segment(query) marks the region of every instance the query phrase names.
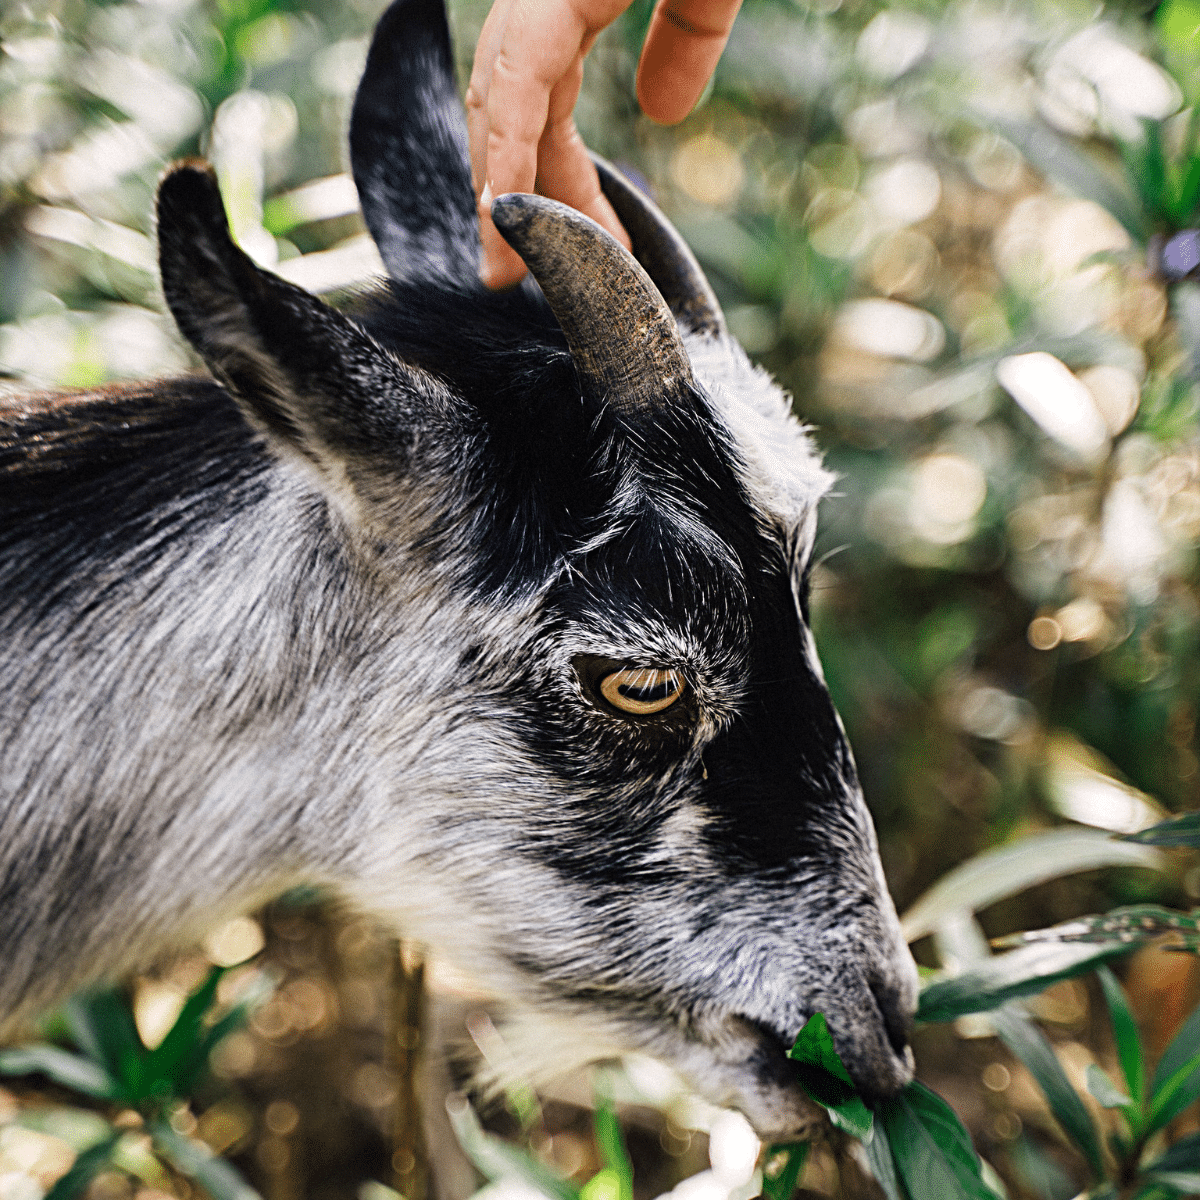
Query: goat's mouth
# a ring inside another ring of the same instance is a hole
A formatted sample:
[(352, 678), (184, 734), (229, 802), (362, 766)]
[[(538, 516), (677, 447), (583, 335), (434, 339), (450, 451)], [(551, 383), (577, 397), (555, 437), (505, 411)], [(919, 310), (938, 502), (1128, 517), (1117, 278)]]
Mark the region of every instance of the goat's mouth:
[[(907, 1042), (908, 1022), (898, 1014), (889, 1021), (887, 1006), (872, 1003), (870, 1009), (840, 1022), (847, 1035), (839, 1039), (842, 1060), (854, 1081), (855, 1089), (868, 1105), (894, 1096), (913, 1079), (913, 1056)], [(748, 1065), (755, 1082), (755, 1093), (775, 1100), (766, 1106), (771, 1116), (764, 1128), (744, 1100), (739, 1105), (762, 1137), (776, 1140), (795, 1135), (794, 1131), (777, 1129), (774, 1118), (779, 1113), (792, 1114), (794, 1120), (811, 1128), (811, 1111), (815, 1108), (806, 1085), (806, 1073), (812, 1070), (788, 1056), (794, 1040), (764, 1022), (750, 1018), (739, 1019), (754, 1039)], [(839, 1020), (835, 1013), (830, 1025)]]

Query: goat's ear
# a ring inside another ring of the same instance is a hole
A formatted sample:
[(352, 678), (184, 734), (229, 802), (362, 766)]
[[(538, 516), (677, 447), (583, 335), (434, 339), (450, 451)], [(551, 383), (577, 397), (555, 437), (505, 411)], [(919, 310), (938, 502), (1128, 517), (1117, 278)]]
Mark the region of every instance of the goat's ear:
[(352, 169), (366, 221), (390, 275), (398, 280), (436, 279), (456, 287), (478, 288), (479, 239), (463, 112), (457, 91), (453, 57), (443, 0), (396, 0), (378, 22), (353, 107), (349, 135)]
[(358, 325), (309, 293), (256, 266), (231, 240), (217, 181), (209, 165), (193, 159), (179, 165), (164, 178), (158, 192), (158, 231), (160, 266), (165, 299), (182, 333), (199, 353), (215, 377), (237, 398), (249, 418), (282, 450), (301, 456), (326, 474), (342, 477), (346, 459), (404, 458), (419, 428), (449, 417), (453, 404), (447, 389), (434, 378), (387, 353)]

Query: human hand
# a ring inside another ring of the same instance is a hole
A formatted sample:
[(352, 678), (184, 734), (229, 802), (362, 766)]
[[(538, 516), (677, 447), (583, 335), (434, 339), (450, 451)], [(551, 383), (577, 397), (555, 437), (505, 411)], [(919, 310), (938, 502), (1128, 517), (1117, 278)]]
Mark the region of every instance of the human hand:
[[(494, 228), (490, 215), (491, 199), (506, 192), (538, 192), (572, 206), (598, 222), (628, 247), (629, 239), (600, 188), (597, 175), (571, 117), (583, 79), (583, 60), (599, 33), (626, 9), (632, 0), (495, 0), (480, 36), (466, 102), (471, 163), (483, 250), (480, 276), (490, 288), (510, 287), (524, 277), (525, 265)], [(637, 96), (646, 115), (661, 123), (679, 122), (691, 111), (713, 71), (728, 37), (742, 0), (659, 0), (644, 43), (637, 75)]]

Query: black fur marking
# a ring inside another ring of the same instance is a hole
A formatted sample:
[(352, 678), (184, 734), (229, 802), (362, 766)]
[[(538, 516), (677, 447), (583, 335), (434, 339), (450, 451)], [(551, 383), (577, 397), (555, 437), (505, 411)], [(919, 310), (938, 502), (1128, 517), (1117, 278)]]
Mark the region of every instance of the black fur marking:
[(454, 63), (442, 0), (397, 0), (379, 20), (353, 110), (350, 133), (351, 163), (367, 223), (390, 274), (395, 280), (432, 280), (479, 296), (485, 291), (476, 276), (479, 254), (478, 231), (467, 156), (465, 122), (455, 86)]
[(834, 869), (846, 839), (858, 837), (854, 825), (839, 826), (849, 792), (858, 787), (854, 766), (827, 690), (814, 673), (806, 654), (785, 563), (773, 563), (768, 549), (757, 581), (750, 589), (751, 662), (749, 687), (739, 716), (704, 752), (709, 777), (704, 787), (705, 800), (720, 817), (707, 830), (708, 838), (722, 847), (720, 858), (734, 876), (744, 869), (782, 870), (802, 863)]
[(7, 610), (7, 619), (39, 620), (63, 603), (74, 609), (73, 595), (86, 596), (89, 608), (105, 603), (107, 589), (96, 587), (96, 572), (104, 562), (125, 561), (133, 571), (146, 568), (178, 539), (190, 541), (208, 525), (252, 509), (265, 495), (271, 459), (227, 393), (210, 380), (196, 377), (72, 395), (26, 397), (0, 406), (0, 587), (20, 604)]

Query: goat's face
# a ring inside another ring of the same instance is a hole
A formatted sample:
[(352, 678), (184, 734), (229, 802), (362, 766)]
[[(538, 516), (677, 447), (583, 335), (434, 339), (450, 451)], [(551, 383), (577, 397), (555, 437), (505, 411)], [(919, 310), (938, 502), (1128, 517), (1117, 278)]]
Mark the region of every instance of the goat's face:
[(362, 743), (378, 756), (366, 848), (342, 870), (365, 903), (403, 909), (413, 931), (430, 938), (538, 1014), (536, 1027), (515, 1019), (510, 1036), (519, 1059), (537, 1068), (639, 1048), (670, 1061), (710, 1098), (742, 1108), (764, 1136), (794, 1136), (812, 1121), (784, 1052), (811, 1013), (824, 1011), (843, 1059), (865, 1093), (890, 1094), (911, 1076), (906, 1034), (916, 977), (883, 882), (872, 828), (808, 630), (806, 602), (817, 503), (829, 482), (783, 396), (728, 337), (707, 283), (662, 216), (607, 167), (601, 177), (647, 271), (586, 219), (536, 197), (502, 197), (493, 212), (541, 286), (492, 297), (477, 284), (474, 216), (443, 16), (437, 0), (400, 0), (381, 20), (355, 110), (351, 151), (367, 218), (393, 279), (348, 317), (256, 268), (230, 243), (214, 182), (202, 167), (184, 165), (164, 180), (158, 213), (164, 290), (181, 328), (268, 439), (327, 499), (362, 591), (372, 596), (377, 657), (361, 700)]

